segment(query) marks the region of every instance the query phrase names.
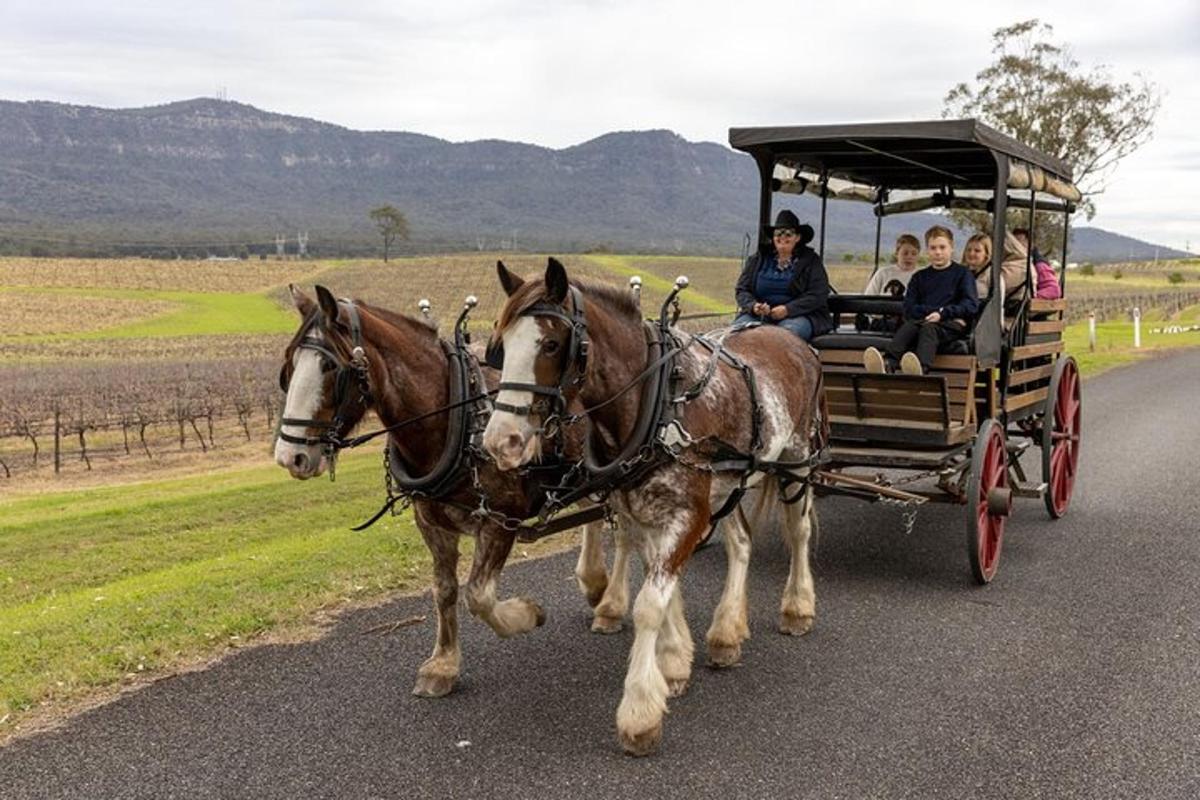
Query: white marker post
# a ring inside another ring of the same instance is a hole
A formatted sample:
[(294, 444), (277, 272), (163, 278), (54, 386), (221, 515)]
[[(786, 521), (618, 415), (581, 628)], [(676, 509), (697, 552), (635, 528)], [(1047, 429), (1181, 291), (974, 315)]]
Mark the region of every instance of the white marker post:
[(1089, 312), (1088, 319), (1089, 345), (1089, 350), (1094, 353), (1096, 349), (1096, 314), (1094, 310)]
[(1140, 329), (1141, 319), (1141, 315), (1140, 308), (1134, 307), (1133, 311), (1134, 329), (1134, 347), (1136, 349), (1141, 347), (1141, 333)]

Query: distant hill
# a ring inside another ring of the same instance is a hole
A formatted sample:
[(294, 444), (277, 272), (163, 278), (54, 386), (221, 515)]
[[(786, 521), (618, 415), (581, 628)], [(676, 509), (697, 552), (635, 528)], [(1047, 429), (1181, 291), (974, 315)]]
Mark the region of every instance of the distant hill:
[[(275, 235), (307, 230), (314, 253), (374, 248), (377, 239), (365, 215), (370, 208), (389, 202), (406, 212), (414, 236), (407, 250), (494, 248), (514, 244), (521, 249), (570, 250), (604, 247), (619, 250), (739, 253), (743, 234), (754, 227), (758, 176), (749, 158), (720, 144), (689, 142), (667, 130), (612, 133), (560, 150), (496, 140), (455, 143), (413, 132), (362, 132), (308, 119), (271, 113), (237, 102), (197, 99), (155, 107), (117, 110), (52, 103), (0, 101), (0, 251), (27, 252), (33, 246), (56, 251), (96, 249), (96, 243), (125, 243), (131, 253), (150, 248), (136, 243), (256, 243), (254, 251), (266, 251)], [(1094, 261), (1186, 255), (1097, 229), (1077, 228), (1072, 259)], [(873, 250), (874, 224), (869, 207), (831, 203), (827, 247), (832, 254)], [(802, 217), (816, 220), (819, 201), (805, 196), (794, 203)], [(887, 220), (886, 239), (912, 226), (912, 218)]]

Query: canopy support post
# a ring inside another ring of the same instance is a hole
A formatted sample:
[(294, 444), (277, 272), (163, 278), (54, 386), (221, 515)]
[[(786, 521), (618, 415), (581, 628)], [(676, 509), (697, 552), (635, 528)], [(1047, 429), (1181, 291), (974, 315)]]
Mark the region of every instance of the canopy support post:
[(823, 171), (821, 177), (822, 186), (821, 189), (821, 209), (819, 255), (824, 262), (826, 231), (826, 217), (828, 193), (828, 173)]
[(995, 154), (996, 172), (996, 183), (994, 193), (993, 226), (992, 233), (993, 245), (992, 264), (989, 277), (990, 285), (987, 306), (976, 327), (976, 353), (980, 368), (994, 368), (1000, 364), (1003, 346), (1004, 330), (1003, 325), (1004, 299), (1000, 294), (1000, 279), (1004, 253), (1003, 245), (1007, 221), (1007, 188), (1009, 167), (1007, 155)]
[(1063, 211), (1063, 233), (1061, 253), (1061, 271), (1059, 277), (1059, 281), (1061, 296), (1065, 298), (1065, 280), (1067, 272), (1067, 261), (1070, 213), (1069, 207)]

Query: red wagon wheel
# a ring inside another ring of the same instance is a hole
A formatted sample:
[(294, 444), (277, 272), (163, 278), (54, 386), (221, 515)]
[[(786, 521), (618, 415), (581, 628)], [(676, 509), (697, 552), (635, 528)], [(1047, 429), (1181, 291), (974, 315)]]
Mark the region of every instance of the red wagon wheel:
[(1068, 356), (1059, 360), (1052, 375), (1043, 419), (1042, 456), (1042, 480), (1047, 486), (1044, 496), (1046, 508), (1052, 519), (1060, 518), (1066, 514), (1074, 488), (1078, 465), (1081, 425), (1081, 403), (1079, 371), (1074, 359)]
[(1003, 426), (989, 418), (980, 428), (973, 448), (971, 465), (966, 484), (966, 517), (967, 549), (972, 571), (977, 583), (986, 584), (993, 579), (998, 567), (1005, 524), (1012, 506), (1012, 493), (1008, 483), (1007, 453)]

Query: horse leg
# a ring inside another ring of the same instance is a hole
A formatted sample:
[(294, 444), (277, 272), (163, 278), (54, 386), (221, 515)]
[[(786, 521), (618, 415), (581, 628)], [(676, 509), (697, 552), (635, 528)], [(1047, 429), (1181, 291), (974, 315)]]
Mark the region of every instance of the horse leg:
[(815, 514), (812, 489), (810, 485), (804, 491), (804, 496), (797, 503), (782, 506), (783, 534), (791, 552), (791, 558), (788, 580), (784, 590), (781, 606), (780, 632), (790, 635), (804, 635), (813, 628), (815, 619), (815, 590), (809, 563), (809, 545)]
[(437, 635), (433, 654), (421, 665), (412, 694), (424, 697), (442, 697), (451, 692), (459, 675), (461, 658), (458, 642), (457, 604), (458, 594), (458, 532), (434, 527), (423, 522), (419, 511), (417, 515), (418, 527), (433, 557), (434, 567), (434, 598), (437, 615)]
[(480, 531), (467, 588), (467, 601), (470, 612), (484, 621), (503, 639), (526, 632), (545, 623), (545, 612), (532, 598), (516, 597), (497, 602), (496, 591), (498, 577), (507, 559), (515, 540), (515, 534), (490, 524), (483, 526)]
[(656, 643), (656, 656), (659, 667), (667, 684), (669, 697), (679, 697), (685, 693), (690, 679), (694, 655), (694, 644), (685, 617), (681, 589), (677, 583), (669, 601), (666, 618)]
[(576, 582), (591, 607), (596, 607), (604, 594), (608, 584), (608, 576), (605, 563), (602, 536), (602, 522), (592, 522), (583, 526), (581, 547), (575, 571)]
[[(635, 633), (622, 697), (616, 716), (619, 739), (625, 751), (632, 755), (647, 755), (657, 749), (662, 737), (662, 721), (670, 688), (658, 660), (659, 637), (666, 635), (664, 650), (679, 669), (671, 678), (679, 679), (683, 673), (682, 662), (686, 658), (686, 670), (690, 672), (690, 635), (684, 645), (682, 631), (677, 628), (663, 632), (669, 618), (682, 619), (682, 602), (677, 597), (679, 573), (708, 525), (707, 491), (709, 485), (705, 480), (700, 491), (671, 504), (669, 509), (677, 514), (658, 531), (643, 531), (640, 537), (646, 569), (646, 576), (634, 604), (633, 615)], [(670, 609), (673, 602), (678, 604), (675, 610)]]
[(598, 633), (616, 633), (622, 629), (623, 620), (629, 608), (629, 567), (632, 550), (629, 533), (621, 526), (614, 528), (614, 555), (612, 572), (602, 598), (596, 607), (591, 630)]
[(722, 596), (714, 613), (712, 622), (706, 636), (709, 665), (716, 667), (730, 667), (740, 662), (742, 642), (749, 637), (747, 579), (751, 550), (751, 539), (749, 525), (740, 504), (724, 523), (722, 532), (727, 558), (727, 575)]

